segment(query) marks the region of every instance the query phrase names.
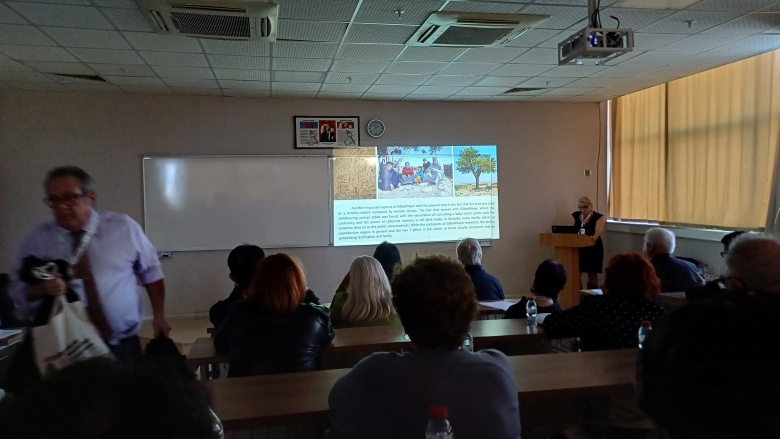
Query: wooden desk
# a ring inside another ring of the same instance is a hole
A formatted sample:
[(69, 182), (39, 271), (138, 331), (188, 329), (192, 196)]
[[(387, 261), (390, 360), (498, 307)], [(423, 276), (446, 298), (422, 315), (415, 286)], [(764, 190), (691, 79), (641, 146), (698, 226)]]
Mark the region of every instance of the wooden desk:
[[(398, 351), (412, 348), (412, 343), (405, 337), (405, 332), (403, 326), (387, 326), (344, 328), (336, 330), (336, 336), (330, 345), (321, 348), (320, 353), (321, 357), (358, 353), (367, 355), (374, 352), (389, 351)], [(471, 331), (476, 349), (482, 349), (499, 343), (520, 344), (542, 340), (546, 338), (541, 326), (527, 326), (525, 319), (479, 320), (472, 322)], [(186, 362), (190, 368), (201, 367), (202, 377), (208, 376), (208, 365), (229, 362), (229, 355), (217, 352), (213, 345), (213, 338), (206, 337), (197, 339), (190, 349)]]
[[(323, 371), (214, 380), (209, 382), (213, 399), (213, 407), (227, 431), (279, 425), (314, 422), (327, 422), (329, 392), (337, 380), (348, 373), (351, 369), (336, 369)], [(636, 369), (636, 350), (619, 350), (578, 353), (530, 355), (509, 358), (521, 403), (534, 400), (606, 396), (628, 392), (633, 388)]]
[(672, 309), (680, 307), (687, 303), (685, 296), (685, 292), (663, 292), (665, 293), (660, 293), (656, 300), (663, 303), (669, 305)]

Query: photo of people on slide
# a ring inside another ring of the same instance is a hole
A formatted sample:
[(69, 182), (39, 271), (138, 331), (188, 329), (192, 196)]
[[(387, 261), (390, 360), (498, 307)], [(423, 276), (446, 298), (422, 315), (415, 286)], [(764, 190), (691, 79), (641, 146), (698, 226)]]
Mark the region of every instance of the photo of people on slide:
[(378, 199), (400, 198), (449, 197), (454, 196), (453, 179), (453, 146), (417, 146), (413, 147), (397, 146), (377, 147), (377, 158), (379, 166), (379, 173), (377, 179)]
[(498, 195), (496, 146), (455, 146), (453, 150), (455, 174), (454, 182), (455, 196), (460, 197)]

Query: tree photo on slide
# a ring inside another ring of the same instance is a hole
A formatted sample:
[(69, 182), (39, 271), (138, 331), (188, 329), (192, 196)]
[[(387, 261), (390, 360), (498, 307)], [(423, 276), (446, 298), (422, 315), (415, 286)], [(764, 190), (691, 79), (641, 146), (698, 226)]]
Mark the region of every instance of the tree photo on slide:
[(492, 174), (492, 173), (496, 172), (496, 160), (494, 157), (487, 155), (483, 155), (472, 146), (461, 151), (455, 164), (457, 170), (463, 174), (471, 173), (475, 179), (475, 190), (479, 190), (479, 180), (482, 173)]

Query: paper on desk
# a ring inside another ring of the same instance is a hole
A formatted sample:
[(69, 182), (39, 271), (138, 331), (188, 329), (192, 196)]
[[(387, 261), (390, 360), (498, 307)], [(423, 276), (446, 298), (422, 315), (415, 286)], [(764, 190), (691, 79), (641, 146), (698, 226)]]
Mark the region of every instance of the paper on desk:
[(510, 306), (514, 305), (514, 303), (506, 301), (480, 301), (479, 304), (482, 305), (493, 308), (500, 309), (504, 311), (506, 311)]

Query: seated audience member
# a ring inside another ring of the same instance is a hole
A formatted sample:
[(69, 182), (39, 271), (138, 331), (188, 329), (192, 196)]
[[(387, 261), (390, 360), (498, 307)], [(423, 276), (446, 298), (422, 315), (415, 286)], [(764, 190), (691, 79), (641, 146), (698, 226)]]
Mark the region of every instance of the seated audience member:
[(746, 289), (766, 293), (780, 293), (780, 238), (771, 235), (760, 233), (762, 234), (744, 234), (736, 238), (732, 243), (726, 257), (726, 264), (729, 272), (728, 287), (734, 289)]
[(695, 265), (691, 263), (671, 256), (675, 248), (675, 236), (671, 231), (661, 228), (650, 228), (645, 234), (643, 246), (643, 252), (650, 260), (661, 283), (661, 292), (682, 292), (704, 283)]
[(329, 396), (330, 438), (411, 438), (424, 436), (430, 406), (447, 406), (453, 430), (459, 439), (482, 438), (520, 438), (520, 426), (517, 391), (507, 357), (496, 350), (488, 349), (472, 352), (460, 348), (477, 309), (473, 287), (467, 274), (459, 264), (442, 256), (419, 258), (399, 273), (392, 282), (393, 301), (405, 329), (415, 347), (415, 352), (398, 353), (390, 352), (373, 354), (360, 362), (334, 385)]
[[(536, 301), (538, 313), (555, 313), (564, 311), (558, 302), (558, 297), (560, 292), (565, 286), (567, 279), (567, 272), (565, 267), (557, 261), (551, 259), (547, 259), (540, 264), (536, 270), (534, 280), (531, 288), (531, 292)], [(504, 316), (505, 319), (515, 319), (526, 318), (526, 307), (528, 300), (524, 295), (521, 300), (516, 304), (509, 307)]]
[(334, 328), (367, 326), (398, 325), (400, 322), (393, 306), (389, 282), (381, 265), (375, 258), (368, 256), (359, 256), (352, 262), (349, 274), (350, 283), (345, 291), (336, 293), (331, 303), (330, 311)]
[[(721, 294), (726, 289), (727, 281), (727, 277), (722, 276), (717, 279), (706, 282), (706, 284), (701, 286), (697, 286), (687, 290), (686, 289), (685, 296), (688, 301), (693, 301), (705, 298), (711, 297), (714, 295)], [(731, 242), (737, 237), (744, 233), (743, 231), (736, 231), (727, 234), (722, 237), (721, 242), (723, 246), (723, 250), (720, 254), (725, 258), (729, 250)]]
[(264, 256), (264, 251), (256, 245), (242, 244), (232, 250), (228, 256), (227, 263), (230, 271), (229, 276), (230, 280), (234, 282), (234, 288), (227, 299), (219, 301), (210, 308), (209, 313), (210, 322), (217, 328), (226, 317), (231, 304), (244, 298), (243, 294), (251, 281), (255, 269)]
[(409, 184), (413, 184), (415, 181), (415, 170), (411, 166), (409, 162), (405, 162), (405, 166), (402, 169), (400, 180), (400, 184), (408, 185)]
[(440, 180), (444, 177), (442, 165), (438, 161), (438, 157), (434, 157), (432, 163), (426, 168), (425, 175), (425, 181), (432, 185), (438, 184)]
[[(399, 249), (395, 245), (385, 241), (384, 241), (378, 245), (373, 254), (373, 257), (379, 261), (389, 281), (392, 281), (395, 271), (401, 267), (401, 258)], [(347, 273), (340, 284), (337, 288), (336, 293), (342, 292), (346, 292), (349, 285), (349, 273)]]
[(168, 439), (177, 438), (200, 439), (217, 439), (222, 426), (209, 407), (208, 395), (200, 383), (158, 363), (148, 364), (142, 362), (129, 365), (106, 359), (91, 359), (75, 363), (52, 374), (18, 397), (6, 397), (0, 405), (0, 436), (4, 439), (27, 439), (34, 438), (67, 439), (73, 438), (86, 439)]
[(214, 345), (218, 351), (228, 352), (230, 357), (228, 377), (307, 371), (314, 370), (319, 348), (330, 343), (335, 335), (327, 309), (322, 306), (306, 302), (307, 289), (305, 276), (300, 266), (292, 256), (285, 254), (275, 254), (264, 259), (256, 269), (251, 283), (245, 294), (245, 300), (234, 303), (227, 316), (215, 334)]
[(379, 189), (383, 191), (391, 191), (399, 187), (401, 179), (400, 174), (394, 169), (394, 165), (392, 162), (388, 162), (384, 164), (384, 167), (380, 171), (378, 185)]
[(647, 337), (642, 353), (640, 381), (642, 385), (638, 403), (669, 439), (774, 439), (780, 436), (780, 357), (776, 346), (780, 336), (780, 297), (773, 294), (758, 294), (738, 291), (710, 300), (690, 303), (674, 312)]
[(472, 238), (468, 238), (459, 242), (456, 248), (458, 260), (463, 264), (473, 283), (476, 294), (478, 300), (485, 301), (504, 300), (505, 296), (501, 285), (497, 278), (487, 273), (481, 265), (482, 259), (482, 250), (478, 241)]
[(659, 293), (659, 281), (650, 262), (640, 254), (616, 254), (609, 262), (606, 268), (603, 286), (604, 295), (593, 297), (579, 305), (559, 313), (549, 315), (544, 321), (544, 332), (553, 338), (580, 337), (583, 351), (629, 348), (636, 348), (638, 344), (637, 331), (644, 319), (655, 323), (665, 315), (665, 309), (663, 305), (654, 301)]

